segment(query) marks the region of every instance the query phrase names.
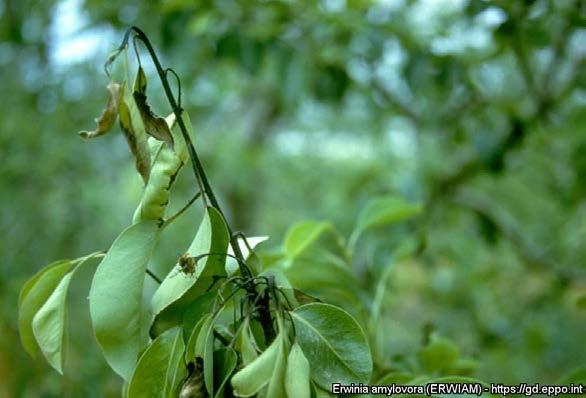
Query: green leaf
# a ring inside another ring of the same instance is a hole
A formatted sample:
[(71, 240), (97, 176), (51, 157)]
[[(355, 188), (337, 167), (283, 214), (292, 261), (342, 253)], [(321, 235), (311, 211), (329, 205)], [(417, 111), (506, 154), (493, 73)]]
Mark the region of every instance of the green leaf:
[(423, 370), (427, 372), (439, 372), (449, 370), (460, 356), (460, 352), (458, 346), (451, 341), (436, 334), (432, 334), (430, 343), (427, 345), (419, 352), (418, 357), (419, 362)]
[[(207, 256), (198, 261), (194, 274), (186, 274), (182, 272), (178, 263), (166, 277), (153, 295), (151, 302), (151, 309), (154, 319), (150, 331), (153, 337), (170, 325), (181, 323), (183, 314), (193, 300), (206, 292), (214, 282), (214, 277), (225, 276), (225, 256), (220, 255), (227, 252), (229, 237), (227, 228), (221, 215), (216, 209), (209, 207), (195, 237), (186, 254), (191, 257), (213, 252), (214, 255)], [(159, 323), (159, 318), (165, 321)]]
[(372, 372), (372, 360), (369, 346), (364, 332), (351, 315), (339, 308), (328, 304), (318, 303), (313, 303), (297, 307), (291, 314), (295, 327), (298, 342), (310, 363), (312, 379), (322, 388), (329, 389), (331, 384), (335, 382), (344, 384), (357, 383), (368, 383)]
[(186, 370), (182, 361), (184, 346), (180, 328), (173, 328), (158, 336), (148, 347), (140, 358), (130, 380), (127, 394), (127, 398), (157, 397), (162, 397), (166, 398), (177, 397), (179, 385), (186, 375)]
[(109, 94), (106, 107), (100, 116), (96, 121), (97, 126), (95, 130), (91, 131), (80, 131), (79, 133), (82, 138), (87, 139), (94, 138), (105, 134), (111, 130), (118, 115), (119, 104), (121, 87), (120, 84), (111, 82), (107, 87)]
[(275, 364), (269, 383), (267, 387), (266, 398), (280, 398), (286, 396), (285, 387), (285, 378), (287, 367), (287, 362), (289, 343), (287, 336), (287, 331), (285, 330), (281, 316), (277, 313), (277, 320), (279, 331), (279, 333), (282, 337), (279, 342), (278, 352)]
[(214, 391), (214, 325), (222, 313), (223, 309), (221, 309), (213, 316), (208, 316), (201, 319), (205, 319), (202, 324), (195, 343), (195, 357), (199, 357), (203, 359), (203, 366), (205, 386), (209, 394), (213, 397)]
[[(331, 236), (336, 234), (335, 230), (330, 222), (304, 221), (295, 225), (289, 230), (285, 239), (284, 247), (286, 255), (290, 258), (295, 258), (306, 250), (320, 238), (324, 235), (327, 234)], [(340, 247), (344, 247), (339, 236), (334, 237), (339, 240)]]
[(298, 343), (295, 343), (291, 349), (287, 361), (287, 365), (285, 379), (285, 387), (288, 397), (303, 398), (310, 398), (311, 394), (310, 375), (310, 365), (301, 348)]
[(356, 282), (352, 274), (348, 255), (341, 235), (328, 223), (322, 223), (307, 221), (298, 224), (289, 231), (285, 243), (285, 259), (280, 262), (279, 266), (293, 287), (322, 300), (347, 307), (357, 307), (361, 304), (356, 290), (346, 288)]
[(403, 385), (407, 384), (416, 377), (411, 373), (393, 371), (388, 373), (378, 380), (375, 384), (378, 385), (390, 385), (394, 383)]
[(214, 396), (216, 398), (223, 398), (224, 394), (225, 386), (237, 365), (237, 354), (231, 347), (227, 347), (214, 351), (214, 374), (216, 379), (215, 388), (216, 392)]
[(264, 352), (260, 355), (252, 362), (239, 371), (232, 377), (231, 382), (235, 396), (250, 397), (257, 393), (268, 384), (271, 379), (281, 351), (284, 337), (280, 332), (275, 339)]
[(208, 325), (212, 316), (211, 314), (206, 314), (199, 320), (193, 328), (187, 342), (185, 353), (185, 361), (189, 362), (193, 361), (196, 357), (196, 345), (198, 337), (204, 324)]
[(38, 344), (46, 359), (53, 368), (62, 374), (63, 364), (63, 357), (62, 353), (65, 339), (66, 307), (66, 298), (70, 282), (75, 273), (80, 267), (100, 253), (95, 253), (74, 261), (75, 267), (63, 277), (56, 288), (36, 314), (33, 319), (32, 324), (33, 332)]
[(208, 292), (198, 297), (191, 302), (189, 308), (187, 308), (183, 314), (183, 318), (182, 323), (185, 336), (186, 337), (191, 334), (192, 330), (199, 321), (206, 315), (210, 312), (216, 298), (216, 292)]
[(250, 319), (247, 317), (243, 322), (242, 328), (239, 337), (240, 350), (242, 357), (242, 362), (244, 366), (248, 365), (255, 360), (258, 356), (259, 351), (254, 336), (250, 327)]
[(558, 379), (557, 384), (568, 384), (572, 383), (577, 384), (586, 384), (586, 367), (580, 367), (576, 369)]
[(95, 273), (89, 295), (90, 305), (90, 313), (96, 337), (101, 347), (107, 362), (116, 372), (126, 380), (130, 379), (143, 343), (141, 336), (141, 318), (142, 294), (146, 268), (160, 232), (157, 221), (143, 221), (129, 227), (123, 231), (115, 241)]
[(141, 117), (140, 112), (132, 95), (125, 82), (121, 89), (122, 91), (119, 106), (119, 120), (121, 128), (126, 138), (129, 147), (135, 159), (136, 168), (145, 183), (149, 180), (151, 163), (150, 160), (150, 154), (144, 124)]
[(391, 224), (405, 220), (418, 214), (422, 211), (422, 206), (418, 204), (411, 204), (398, 197), (380, 197), (371, 200), (361, 212), (354, 230), (351, 236), (349, 246), (354, 247), (356, 242), (362, 233), (368, 229)]
[(65, 274), (69, 271), (73, 264), (70, 260), (62, 260), (51, 263), (32, 277), (24, 284), (20, 292), (19, 299), (19, 319), (18, 319), (21, 342), (26, 350), (32, 357), (36, 357), (37, 348), (37, 344), (34, 336), (32, 324), (34, 316), (47, 300), (58, 285)]

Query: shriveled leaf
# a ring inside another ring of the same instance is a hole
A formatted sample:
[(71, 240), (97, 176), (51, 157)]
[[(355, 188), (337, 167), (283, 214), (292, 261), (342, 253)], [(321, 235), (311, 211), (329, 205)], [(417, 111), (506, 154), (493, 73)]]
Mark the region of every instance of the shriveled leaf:
[(100, 254), (95, 253), (72, 262), (74, 268), (63, 277), (53, 292), (34, 317), (32, 323), (33, 332), (39, 346), (45, 357), (51, 366), (60, 373), (62, 373), (63, 365), (63, 351), (65, 336), (66, 312), (66, 299), (69, 286), (71, 280), (77, 270), (91, 259)]
[(414, 216), (420, 213), (422, 209), (422, 205), (409, 203), (398, 197), (391, 196), (389, 197), (380, 197), (371, 200), (361, 212), (354, 230), (350, 239), (350, 247), (353, 247), (362, 233), (368, 229), (387, 225), (405, 220)]
[(149, 148), (147, 142), (147, 137), (144, 124), (140, 112), (133, 96), (125, 83), (122, 88), (121, 98), (119, 104), (119, 119), (121, 128), (125, 136), (131, 151), (135, 159), (136, 168), (145, 183), (149, 180), (151, 166)]
[(70, 260), (61, 260), (50, 264), (29, 279), (22, 287), (19, 297), (19, 319), (18, 319), (21, 342), (26, 350), (32, 357), (36, 357), (37, 348), (37, 344), (34, 336), (32, 323), (35, 315), (47, 300), (58, 285), (65, 274), (70, 270), (73, 265)]
[(158, 336), (149, 346), (141, 356), (130, 380), (127, 394), (127, 398), (157, 397), (162, 397), (166, 398), (177, 397), (179, 390), (179, 386), (186, 375), (186, 370), (182, 360), (184, 347), (183, 340), (179, 328), (173, 328)]
[[(169, 203), (170, 196), (170, 192), (177, 175), (187, 160), (187, 148), (184, 142), (181, 140), (172, 148), (165, 144), (150, 137), (148, 141), (152, 161), (149, 179), (144, 189), (141, 201), (135, 212), (133, 220), (136, 222), (147, 219), (158, 220), (162, 221)], [(165, 120), (171, 128), (176, 121), (173, 113)], [(184, 112), (183, 119), (189, 131), (191, 127), (189, 117)], [(174, 134), (180, 134), (176, 128), (172, 130)]]
[(126, 228), (114, 242), (107, 254), (100, 264), (94, 276), (89, 296), (90, 304), (90, 313), (96, 337), (101, 347), (107, 362), (116, 372), (126, 380), (130, 379), (143, 343), (140, 333), (141, 327), (141, 317), (142, 293), (146, 268), (160, 231), (157, 223), (153, 221), (143, 221)]
[(111, 82), (107, 87), (109, 94), (106, 106), (100, 117), (95, 119), (97, 126), (95, 130), (91, 131), (80, 131), (79, 133), (82, 138), (87, 139), (94, 138), (105, 134), (111, 130), (118, 115), (120, 95), (121, 93), (121, 86), (117, 83)]
[(312, 303), (296, 308), (291, 314), (295, 326), (297, 341), (311, 365), (311, 377), (322, 388), (329, 389), (331, 384), (335, 382), (344, 384), (357, 383), (368, 383), (372, 372), (372, 360), (369, 346), (364, 332), (355, 320), (346, 312), (332, 305), (320, 303)]
[[(151, 328), (151, 336), (161, 332), (162, 328), (174, 323), (179, 324), (182, 319), (182, 315), (193, 300), (206, 292), (211, 285), (215, 282), (214, 277), (225, 276), (225, 258), (222, 254), (226, 253), (228, 245), (229, 237), (225, 223), (220, 213), (216, 209), (209, 207), (196, 235), (186, 254), (191, 257), (209, 253), (214, 254), (203, 258), (197, 262), (195, 273), (189, 274), (183, 273), (179, 264), (175, 266), (163, 281), (154, 294), (151, 301), (151, 311), (154, 318)], [(159, 325), (158, 318), (165, 319)]]
[(134, 86), (133, 96), (140, 113), (147, 134), (159, 140), (167, 143), (170, 147), (174, 147), (174, 140), (171, 131), (164, 118), (161, 117), (154, 114), (147, 102), (146, 90), (147, 86), (147, 80), (143, 69), (139, 66)]
[(226, 347), (215, 351), (214, 354), (214, 365), (215, 389), (215, 398), (223, 398), (226, 384), (230, 378), (237, 364), (237, 354), (231, 347)]
[(233, 391), (236, 396), (249, 397), (257, 393), (269, 383), (273, 374), (283, 343), (284, 335), (280, 333), (264, 352), (260, 355), (252, 362), (239, 371), (232, 377), (231, 382), (233, 387)]
[(310, 365), (301, 348), (296, 342), (292, 347), (287, 360), (287, 365), (285, 379), (285, 388), (288, 397), (305, 398), (310, 398), (311, 394), (310, 375)]

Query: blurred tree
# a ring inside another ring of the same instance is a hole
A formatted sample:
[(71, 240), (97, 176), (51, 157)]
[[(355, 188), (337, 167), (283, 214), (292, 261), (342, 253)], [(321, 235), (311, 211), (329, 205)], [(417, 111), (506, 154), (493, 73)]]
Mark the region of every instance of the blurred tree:
[[(356, 258), (355, 270), (366, 290), (373, 290), (385, 269), (394, 265), (380, 327), (391, 332), (380, 349), (380, 360), (390, 367), (419, 347), (423, 325), (429, 323), (479, 360), (478, 376), (491, 381), (552, 381), (586, 360), (581, 337), (586, 331), (585, 314), (573, 305), (584, 290), (586, 219), (585, 195), (585, 106), (586, 4), (583, 0), (484, 1), (466, 0), (438, 2), (429, 0), (215, 1), (106, 2), (73, 0), (37, 2), (0, 2), (0, 85), (5, 98), (0, 125), (3, 166), (0, 170), (1, 225), (6, 237), (0, 244), (6, 266), (0, 268), (1, 328), (5, 336), (0, 345), (0, 378), (10, 381), (0, 386), (0, 396), (118, 396), (119, 384), (87, 342), (91, 336), (73, 334), (71, 355), (81, 371), (56, 379), (46, 365), (30, 361), (16, 344), (16, 295), (24, 279), (50, 259), (102, 249), (128, 221), (141, 190), (120, 137), (111, 136), (90, 147), (74, 136), (99, 112), (106, 94), (101, 62), (129, 24), (142, 26), (164, 50), (166, 61), (182, 76), (184, 103), (197, 129), (196, 142), (235, 227), (254, 234), (270, 234), (275, 247), (290, 224), (303, 218), (330, 219), (348, 236), (359, 207), (377, 193), (395, 193), (426, 204), (425, 215), (408, 227), (383, 229), (360, 242), (368, 256)], [(164, 241), (158, 256), (160, 273), (170, 268), (171, 253), (186, 242)], [(406, 236), (416, 240), (421, 249), (417, 257), (401, 261), (397, 251)], [(79, 294), (71, 318), (83, 322), (85, 300)], [(191, 178), (182, 176), (183, 201), (193, 193)], [(178, 223), (175, 234), (188, 240), (187, 223)], [(161, 114), (169, 111), (155, 99), (152, 104)]]

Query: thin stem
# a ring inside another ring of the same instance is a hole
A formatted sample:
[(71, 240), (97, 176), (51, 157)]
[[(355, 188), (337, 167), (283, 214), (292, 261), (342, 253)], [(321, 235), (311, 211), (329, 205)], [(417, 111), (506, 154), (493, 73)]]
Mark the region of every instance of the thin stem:
[(153, 280), (159, 284), (163, 283), (162, 282), (162, 280), (156, 276), (153, 272), (148, 269), (146, 269), (146, 274), (150, 276)]
[(201, 195), (201, 191), (199, 192), (198, 192), (189, 200), (187, 204), (176, 213), (172, 216), (165, 220), (162, 226), (163, 228), (167, 226), (184, 213)]
[[(122, 43), (118, 50), (118, 53), (127, 46), (130, 33), (134, 33), (139, 40), (143, 42), (157, 71), (160, 80), (170, 105), (174, 113), (182, 135), (186, 143), (194, 174), (203, 196), (204, 204), (206, 197), (210, 199), (211, 204), (221, 215), (225, 221), (229, 235), (232, 248), (236, 257), (241, 260), (238, 264), (241, 274), (245, 279), (249, 279), (253, 278), (252, 273), (244, 262), (245, 259), (239, 246), (237, 238), (233, 234), (210, 185), (201, 162), (198, 156), (181, 115), (182, 111), (176, 101), (167, 78), (167, 70), (162, 67), (153, 47), (145, 33), (139, 27), (133, 26), (126, 33)], [(274, 331), (268, 306), (262, 304), (259, 313), (267, 345), (274, 337)], [(257, 293), (255, 283), (246, 285), (249, 300), (253, 300)], [(108, 61), (106, 67), (111, 63), (115, 56), (111, 56)]]

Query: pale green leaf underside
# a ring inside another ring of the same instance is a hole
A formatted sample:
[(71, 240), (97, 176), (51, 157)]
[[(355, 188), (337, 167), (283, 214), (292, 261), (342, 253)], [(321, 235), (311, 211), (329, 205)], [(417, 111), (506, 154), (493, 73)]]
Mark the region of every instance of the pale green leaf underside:
[(226, 226), (222, 217), (216, 209), (209, 207), (196, 235), (186, 254), (190, 256), (196, 256), (208, 253), (220, 254), (205, 257), (198, 261), (194, 274), (184, 274), (178, 264), (170, 272), (156, 291), (151, 300), (151, 311), (154, 317), (151, 333), (155, 334), (160, 333), (162, 327), (157, 324), (159, 317), (165, 320), (166, 325), (181, 322), (182, 314), (192, 300), (198, 297), (206, 291), (213, 281), (212, 276), (225, 276), (225, 256), (220, 255), (226, 253), (228, 245), (229, 238)]
[(141, 313), (142, 293), (146, 268), (159, 234), (159, 228), (156, 221), (143, 221), (126, 228), (114, 242), (107, 254), (100, 264), (94, 276), (89, 296), (90, 304), (90, 313), (95, 334), (104, 354), (106, 360), (113, 370), (126, 380), (130, 379), (143, 343), (140, 332), (141, 328)]
[(178, 393), (178, 388), (180, 383), (185, 377), (186, 371), (182, 361), (184, 346), (180, 328), (172, 328), (159, 336), (152, 342), (140, 358), (130, 381), (127, 392), (127, 398), (160, 397), (176, 397)]
[(35, 357), (37, 350), (37, 344), (34, 335), (32, 325), (34, 316), (47, 300), (59, 283), (64, 275), (69, 271), (73, 263), (69, 260), (61, 260), (50, 264), (36, 274), (27, 281), (22, 288), (19, 297), (19, 319), (18, 319), (21, 342), (26, 350), (31, 356)]
[(66, 314), (66, 298), (71, 279), (79, 268), (100, 253), (94, 253), (73, 262), (74, 268), (63, 277), (56, 288), (36, 314), (33, 319), (32, 325), (35, 338), (45, 357), (51, 366), (60, 373), (62, 373), (63, 363), (63, 351), (65, 336)]

